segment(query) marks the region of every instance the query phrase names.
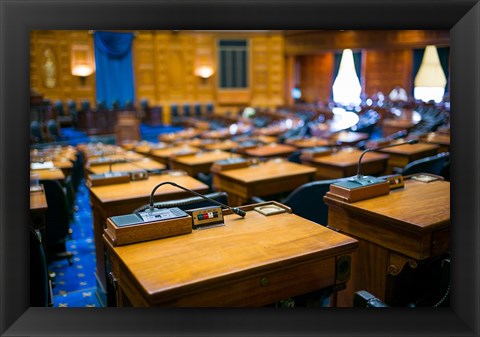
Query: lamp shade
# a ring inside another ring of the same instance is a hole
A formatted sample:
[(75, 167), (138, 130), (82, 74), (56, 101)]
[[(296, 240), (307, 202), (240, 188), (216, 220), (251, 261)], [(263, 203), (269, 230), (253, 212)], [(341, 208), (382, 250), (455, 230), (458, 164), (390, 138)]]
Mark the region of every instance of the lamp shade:
[(414, 83), (415, 87), (431, 87), (444, 88), (447, 82), (444, 72), (441, 66), (436, 47), (432, 45), (426, 47), (423, 59), (418, 72), (415, 78)]

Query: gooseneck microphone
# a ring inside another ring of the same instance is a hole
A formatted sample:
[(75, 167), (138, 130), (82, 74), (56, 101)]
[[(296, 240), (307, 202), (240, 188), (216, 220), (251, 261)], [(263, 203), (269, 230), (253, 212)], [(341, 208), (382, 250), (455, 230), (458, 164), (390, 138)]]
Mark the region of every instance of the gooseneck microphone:
[(220, 206), (229, 209), (234, 213), (242, 217), (242, 218), (246, 216), (246, 212), (240, 209), (235, 207), (231, 207), (222, 203), (205, 196), (190, 189), (184, 187), (173, 182), (166, 181), (168, 182), (164, 182), (160, 183), (154, 187), (151, 193), (150, 198), (150, 211), (154, 211), (154, 205), (153, 198), (156, 190), (163, 185), (164, 185), (168, 184), (176, 187), (207, 200)]
[(391, 144), (383, 146), (373, 148), (369, 148), (363, 151), (358, 160), (357, 173), (356, 178), (359, 179), (364, 176), (360, 173), (361, 169), (361, 162), (364, 155), (369, 152), (392, 147), (403, 145), (408, 145), (417, 144), (419, 140), (414, 139), (409, 141), (401, 143)]

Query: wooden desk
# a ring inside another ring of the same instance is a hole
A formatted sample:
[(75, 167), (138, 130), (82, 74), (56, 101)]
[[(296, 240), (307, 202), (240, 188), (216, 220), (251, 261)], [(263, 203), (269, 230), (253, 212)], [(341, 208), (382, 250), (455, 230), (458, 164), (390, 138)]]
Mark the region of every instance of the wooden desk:
[(336, 263), (342, 257), (348, 258), (357, 246), (356, 240), (289, 213), (265, 216), (251, 209), (243, 219), (233, 214), (224, 216), (225, 226), (193, 231), (189, 234), (123, 246), (113, 247), (105, 234), (104, 236), (111, 263), (112, 273), (117, 281), (117, 302), (119, 306), (149, 307), (154, 306), (199, 307), (250, 307), (267, 305), (283, 299), (346, 282), (336, 275)]
[[(316, 168), (316, 180), (329, 179), (349, 177), (357, 174), (358, 161), (362, 151), (355, 149), (348, 149), (346, 150), (341, 150), (332, 154), (313, 158), (309, 160), (302, 159), (302, 162)], [(361, 173), (365, 175), (372, 175), (377, 176), (382, 174), (386, 170), (389, 157), (388, 155), (370, 152), (367, 152), (362, 159), (361, 169)]]
[(57, 180), (61, 182), (65, 181), (65, 176), (62, 170), (58, 168), (52, 168), (50, 169), (46, 169), (32, 170), (29, 172), (34, 173), (39, 175), (39, 180)]
[(343, 146), (351, 146), (356, 144), (361, 141), (365, 140), (369, 138), (369, 135), (366, 133), (352, 132), (342, 131), (340, 132), (335, 134), (330, 137), (331, 141)]
[(191, 128), (189, 128), (184, 130), (165, 134), (161, 134), (158, 136), (158, 140), (162, 142), (170, 143), (178, 141), (178, 140), (187, 139), (193, 138), (199, 135), (201, 131)]
[(376, 151), (390, 155), (388, 162), (387, 174), (392, 173), (394, 167), (403, 168), (409, 163), (416, 160), (427, 157), (437, 154), (439, 146), (434, 144), (416, 143), (418, 144), (411, 144), (401, 145)]
[(110, 164), (98, 165), (93, 166), (86, 168), (90, 174), (99, 174), (109, 172), (111, 167), (112, 172), (132, 171), (136, 171), (144, 169), (147, 170), (161, 170), (166, 168), (166, 166), (158, 161), (147, 158), (143, 158), (134, 162), (128, 163), (115, 163), (110, 166)]
[(287, 144), (294, 146), (301, 149), (306, 148), (321, 147), (332, 146), (336, 145), (334, 141), (326, 139), (317, 138), (315, 137), (310, 137), (312, 138), (295, 139), (286, 141)]
[(178, 169), (183, 170), (193, 177), (197, 176), (199, 172), (205, 173), (209, 173), (211, 167), (214, 162), (231, 158), (237, 158), (242, 156), (228, 152), (216, 150), (215, 151), (201, 152), (195, 154), (176, 157), (175, 156), (170, 158), (170, 165), (172, 169)]
[(390, 119), (385, 119), (382, 123), (382, 137), (386, 137), (400, 131), (405, 130), (409, 130), (413, 127), (419, 122), (412, 119), (401, 118), (397, 119), (392, 119), (388, 118)]
[(164, 164), (168, 166), (170, 158), (173, 155), (178, 154), (183, 152), (191, 154), (195, 154), (195, 153), (199, 152), (199, 149), (197, 148), (181, 145), (183, 146), (178, 146), (170, 147), (162, 149), (156, 149), (151, 151), (150, 154), (151, 158)]
[(45, 214), (48, 208), (47, 202), (44, 190), (43, 189), (39, 191), (30, 191), (30, 218), (32, 227), (41, 231), (44, 239), (45, 237)]
[(238, 147), (238, 143), (235, 142), (228, 139), (227, 140), (219, 142), (215, 142), (203, 145), (201, 147), (206, 150), (216, 150), (227, 151), (235, 149)]
[(324, 198), (325, 203), (329, 206), (328, 225), (347, 235), (357, 238), (360, 242), (358, 252), (354, 257), (352, 264), (352, 287), (346, 292), (345, 305), (351, 304), (354, 292), (363, 289), (371, 292), (380, 299), (389, 303), (395, 300), (395, 278), (407, 264), (412, 268), (416, 268), (418, 264), (425, 263), (430, 259), (449, 251), (450, 243), (450, 183), (446, 181), (438, 181), (427, 183), (420, 182), (413, 180), (405, 180), (405, 188), (391, 191), (389, 195), (382, 196), (349, 204), (338, 200), (328, 193)]
[(299, 164), (281, 160), (273, 160), (257, 165), (253, 165), (248, 167), (217, 172), (213, 172), (213, 185), (217, 190), (227, 192), (229, 196), (229, 205), (234, 206), (242, 205), (248, 202), (252, 196), (266, 196), (278, 193), (293, 191), (296, 188), (312, 180), (316, 171), (315, 168)]
[[(106, 282), (104, 254), (104, 246), (102, 242), (102, 238), (103, 230), (106, 225), (106, 219), (111, 216), (128, 214), (133, 212), (136, 208), (149, 203), (150, 196), (151, 192), (156, 185), (165, 181), (171, 181), (200, 193), (204, 193), (208, 191), (208, 186), (189, 176), (172, 176), (168, 174), (150, 176), (148, 180), (132, 181), (127, 183), (108, 185), (93, 187), (89, 187), (90, 199), (92, 209), (96, 255), (96, 274), (99, 284), (104, 289), (97, 289), (105, 294), (106, 292)], [(158, 189), (155, 194), (154, 201), (162, 201), (186, 197), (191, 195), (175, 186), (165, 185)]]
[(439, 146), (438, 151), (438, 153), (445, 152), (449, 152), (450, 144), (450, 134), (434, 133), (428, 133), (427, 135), (419, 137), (419, 141), (426, 143), (438, 145)]
[(256, 147), (252, 148), (248, 148), (244, 150), (245, 154), (252, 157), (276, 157), (280, 156), (283, 157), (287, 157), (291, 154), (297, 150), (296, 147), (289, 145), (273, 143), (269, 143), (271, 144)]

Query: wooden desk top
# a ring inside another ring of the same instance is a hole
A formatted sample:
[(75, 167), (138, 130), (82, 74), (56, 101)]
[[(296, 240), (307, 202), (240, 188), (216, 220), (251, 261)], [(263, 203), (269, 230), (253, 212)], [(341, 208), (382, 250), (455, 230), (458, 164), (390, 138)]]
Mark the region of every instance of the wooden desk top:
[[(193, 305), (201, 306), (229, 304), (233, 306), (244, 305), (244, 301), (252, 301), (250, 291), (241, 293), (249, 278), (259, 292), (262, 288), (259, 282), (262, 277), (269, 276), (271, 287), (289, 288), (291, 293), (298, 286), (282, 282), (270, 273), (275, 272), (284, 274), (298, 266), (329, 258), (333, 256), (352, 252), (359, 245), (356, 240), (289, 213), (266, 216), (250, 210), (243, 219), (234, 214), (224, 216), (225, 226), (193, 231), (189, 234), (129, 245), (113, 247), (108, 239), (104, 239), (111, 253), (120, 260), (120, 265), (127, 266), (128, 280), (142, 296), (144, 305), (173, 305), (182, 306), (185, 300), (188, 306), (192, 304), (190, 297), (204, 297)], [(237, 296), (240, 301), (233, 303), (230, 297), (213, 299), (204, 292), (218, 292), (217, 288)], [(268, 299), (266, 293), (263, 298), (260, 294), (255, 295), (255, 305)], [(239, 287), (237, 292), (234, 287), (228, 284), (233, 282)]]
[[(159, 170), (167, 168), (165, 165), (157, 161), (153, 160), (149, 158), (144, 158), (131, 163), (114, 163), (111, 167), (112, 172), (135, 171), (142, 170), (142, 169), (149, 170)], [(99, 174), (111, 171), (110, 170), (110, 164), (105, 164), (103, 165), (97, 165), (89, 167), (88, 170), (93, 174)]]
[[(337, 166), (337, 167), (358, 166), (358, 162), (359, 158), (363, 151), (355, 149), (349, 149), (347, 150), (341, 150), (332, 154), (324, 156), (315, 157), (310, 160), (309, 163), (322, 165)], [(367, 152), (362, 159), (362, 163), (383, 160), (388, 160), (389, 156), (384, 154), (377, 153), (371, 152)]]
[(45, 193), (42, 189), (41, 191), (30, 192), (30, 212), (33, 213), (41, 213), (46, 211), (48, 207), (46, 199)]
[[(168, 174), (150, 176), (147, 180), (133, 181), (126, 183), (89, 187), (92, 194), (102, 203), (106, 203), (119, 202), (133, 199), (144, 198), (149, 198), (151, 192), (156, 185), (162, 182), (169, 181), (174, 182), (182, 186), (199, 192), (203, 192), (208, 190), (208, 186), (193, 178), (187, 175), (181, 176), (173, 176)], [(171, 199), (176, 199), (176, 195), (185, 194), (185, 191), (174, 186), (166, 185), (159, 188), (154, 195), (172, 195)]]
[(430, 133), (426, 135), (418, 138), (422, 142), (423, 142), (441, 145), (448, 146), (450, 145), (450, 134), (434, 133)]
[(335, 145), (335, 142), (331, 140), (312, 137), (310, 138), (299, 139), (287, 140), (286, 142), (287, 144), (292, 145), (298, 148), (305, 148), (318, 147), (331, 146)]
[(410, 179), (405, 179), (405, 188), (391, 191), (388, 195), (378, 197), (360, 201), (350, 204), (325, 196), (325, 201), (335, 205), (339, 205), (350, 211), (363, 214), (362, 215), (382, 220), (394, 225), (403, 227), (418, 232), (430, 231), (449, 227), (450, 223), (450, 183), (446, 181), (436, 181), (428, 183), (421, 182)]
[(198, 148), (187, 146), (182, 146), (177, 146), (161, 149), (156, 149), (151, 151), (150, 154), (152, 157), (157, 158), (162, 160), (166, 160), (177, 153), (185, 152), (192, 153), (196, 153), (200, 150)]
[(342, 145), (352, 145), (369, 138), (369, 136), (367, 133), (351, 132), (342, 131), (331, 136), (330, 139), (332, 141)]
[(394, 147), (383, 149), (377, 151), (375, 152), (380, 152), (389, 154), (404, 155), (408, 156), (411, 155), (438, 149), (438, 145), (432, 144), (420, 143), (416, 143), (418, 144), (411, 144), (401, 145)]
[(39, 175), (39, 179), (42, 180), (64, 180), (65, 176), (62, 170), (58, 168), (51, 168), (53, 169), (48, 169), (32, 170), (31, 173), (35, 173)]
[(265, 157), (284, 156), (288, 155), (296, 151), (296, 147), (289, 145), (273, 143), (266, 145), (262, 146), (258, 146), (254, 148), (245, 149), (244, 151), (246, 155), (254, 157)]
[(202, 165), (211, 163), (213, 164), (214, 162), (231, 158), (235, 158), (240, 157), (240, 155), (218, 150), (213, 150), (215, 151), (199, 152), (195, 154), (176, 157), (171, 158), (172, 161), (184, 164), (189, 166)]
[(216, 142), (203, 145), (203, 149), (208, 150), (219, 150), (226, 151), (234, 149), (238, 147), (238, 143), (234, 142), (229, 139), (226, 140), (221, 142)]
[(266, 180), (292, 177), (298, 175), (311, 174), (313, 175), (317, 170), (313, 167), (312, 167), (283, 160), (272, 160), (267, 162), (249, 166), (249, 167), (216, 172), (218, 176), (229, 178), (245, 184), (253, 184), (262, 181), (266, 181)]
[(172, 133), (162, 134), (161, 133), (158, 137), (159, 142), (160, 141), (169, 143), (174, 142), (183, 139), (187, 139), (195, 137), (199, 135), (200, 131), (192, 128), (191, 128)]

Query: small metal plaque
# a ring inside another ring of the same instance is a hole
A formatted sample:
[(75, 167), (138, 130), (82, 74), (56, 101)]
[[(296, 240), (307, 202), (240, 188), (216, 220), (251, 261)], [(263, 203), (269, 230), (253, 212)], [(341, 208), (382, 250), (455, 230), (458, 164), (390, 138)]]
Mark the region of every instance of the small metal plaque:
[(259, 206), (254, 208), (254, 210), (266, 216), (277, 214), (285, 213), (286, 211), (287, 210), (279, 206), (272, 204), (267, 204), (269, 205), (265, 205)]

